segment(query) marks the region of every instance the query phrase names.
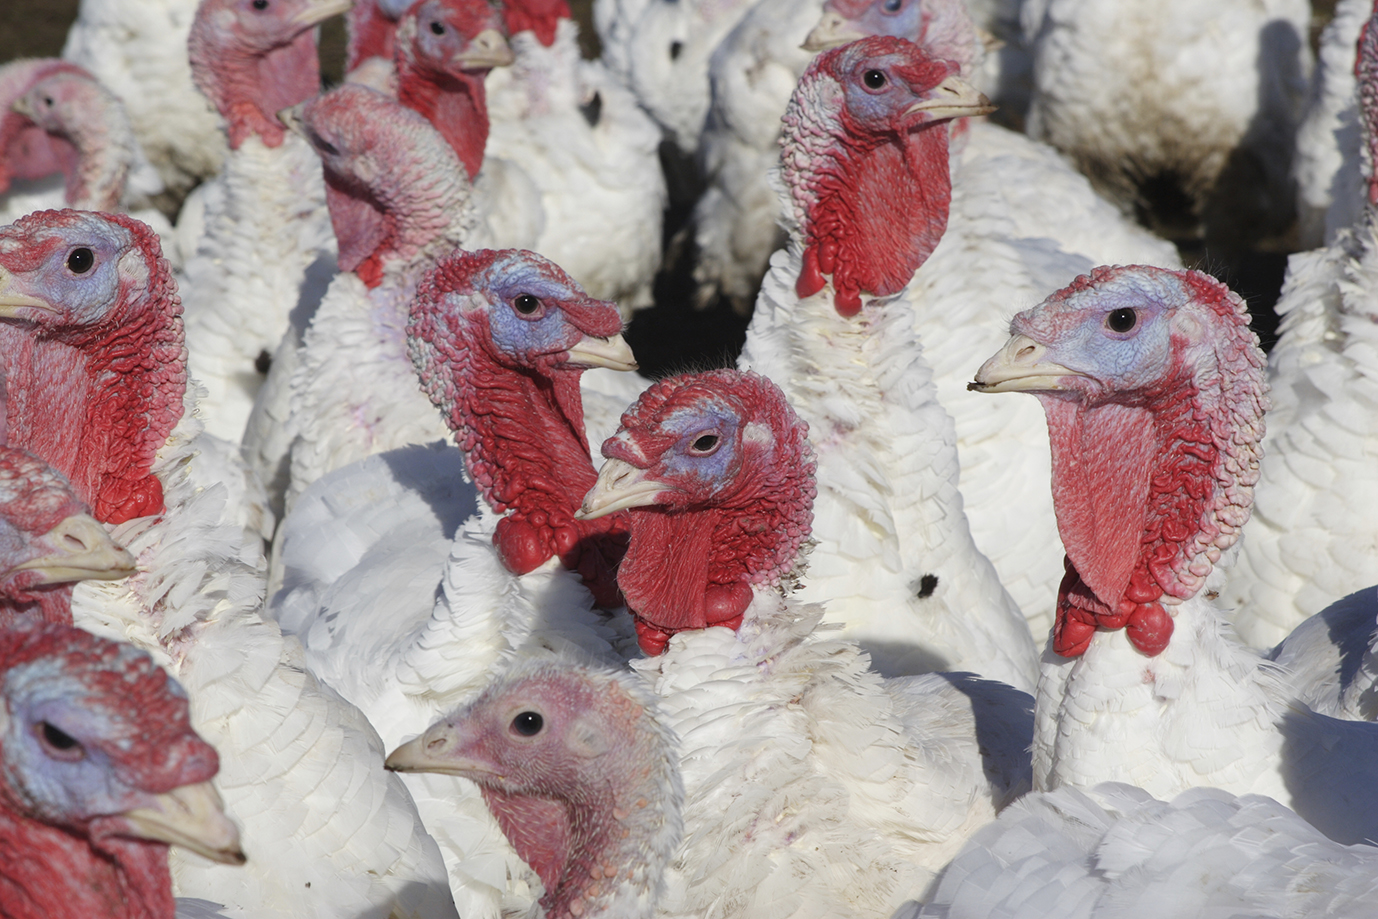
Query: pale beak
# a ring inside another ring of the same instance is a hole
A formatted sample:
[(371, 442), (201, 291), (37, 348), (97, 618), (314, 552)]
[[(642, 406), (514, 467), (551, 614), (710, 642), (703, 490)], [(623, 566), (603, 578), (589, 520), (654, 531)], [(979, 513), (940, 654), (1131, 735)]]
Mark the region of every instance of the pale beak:
[(464, 49), (451, 57), (451, 64), (463, 70), (485, 69), (511, 65), (515, 58), (507, 39), (495, 29), (486, 29), (473, 38)]
[(353, 0), (308, 0), (307, 5), (292, 17), (290, 23), (304, 28), (313, 26), (333, 16), (348, 12), (353, 5)]
[(998, 353), (986, 361), (978, 371), (974, 382), (968, 384), (968, 390), (987, 393), (1055, 391), (1065, 389), (1062, 380), (1069, 376), (1086, 376), (1082, 373), (1045, 359), (1046, 348), (1025, 335), (1014, 335)]
[(659, 495), (670, 490), (665, 484), (645, 478), (645, 471), (637, 468), (622, 460), (608, 459), (603, 464), (595, 484), (585, 497), (580, 509), (573, 514), (576, 520), (593, 520), (624, 509), (655, 504)]
[(26, 308), (34, 308), (53, 313), (59, 312), (51, 304), (44, 300), (9, 290), (13, 282), (13, 275), (4, 268), (0, 268), (0, 318), (23, 318), (19, 311)]
[(240, 846), (238, 829), (224, 813), (220, 797), (209, 781), (177, 788), (155, 798), (154, 806), (135, 809), (122, 815), (129, 825), (134, 835), (183, 847), (214, 861), (230, 864), (244, 864), (246, 858)]
[(29, 104), (27, 96), (21, 96), (12, 103), (11, 108), (13, 111), (27, 118), (31, 121), (37, 121), (33, 107)]
[(35, 570), (43, 574), (42, 584), (55, 584), (89, 579), (114, 580), (130, 576), (136, 571), (136, 561), (127, 550), (115, 544), (103, 526), (88, 514), (78, 514), (64, 519), (42, 537), (42, 542), (52, 550), (43, 556), (28, 560), (10, 571)]
[(618, 334), (609, 339), (585, 336), (568, 349), (568, 357), (566, 363), (592, 367), (600, 367), (623, 371), (634, 371), (638, 369), (638, 365), (632, 352), (622, 335)]
[(289, 130), (303, 138), (307, 138), (306, 130), (302, 117), (305, 102), (280, 110), (275, 114), (280, 123)]
[(996, 110), (987, 97), (966, 81), (954, 75), (946, 78), (929, 92), (931, 97), (915, 104), (908, 109), (907, 113), (922, 111), (927, 113), (934, 119), (977, 116), (988, 114)]
[(819, 52), (864, 38), (869, 36), (854, 23), (835, 11), (825, 10), (821, 18), (806, 38), (801, 48), (806, 51)]
[(444, 774), (474, 779), (484, 775), (501, 778), (500, 774), (489, 766), (454, 754), (458, 744), (458, 734), (452, 726), (444, 721), (432, 726), (422, 735), (400, 746), (389, 755), (385, 762), (385, 769), (396, 772), (418, 772)]

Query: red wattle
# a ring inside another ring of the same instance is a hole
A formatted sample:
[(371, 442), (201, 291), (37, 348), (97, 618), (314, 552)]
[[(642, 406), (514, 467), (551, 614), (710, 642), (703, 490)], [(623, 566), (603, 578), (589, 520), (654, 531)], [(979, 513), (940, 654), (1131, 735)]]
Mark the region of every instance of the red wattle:
[(1174, 623), (1161, 604), (1157, 603), (1141, 604), (1130, 617), (1126, 627), (1126, 635), (1134, 646), (1145, 655), (1154, 656), (1160, 653), (1167, 647), (1174, 629)]
[(741, 581), (722, 585), (709, 586), (704, 595), (704, 610), (706, 623), (711, 626), (725, 626), (735, 630), (741, 623), (745, 611), (750, 605), (753, 595), (749, 585)]
[(515, 575), (523, 575), (537, 568), (555, 553), (541, 532), (524, 521), (506, 517), (498, 522), (494, 538), (494, 543), (505, 566)]
[(834, 305), (837, 312), (845, 318), (850, 318), (858, 314), (861, 310), (862, 302), (858, 292), (852, 289), (837, 290), (834, 299)]
[(658, 656), (663, 653), (670, 637), (671, 633), (658, 628), (632, 613), (639, 646), (647, 656)]
[(801, 299), (809, 297), (821, 290), (826, 285), (826, 280), (819, 269), (816, 246), (809, 246), (804, 250), (801, 270), (796, 282), (796, 293)]

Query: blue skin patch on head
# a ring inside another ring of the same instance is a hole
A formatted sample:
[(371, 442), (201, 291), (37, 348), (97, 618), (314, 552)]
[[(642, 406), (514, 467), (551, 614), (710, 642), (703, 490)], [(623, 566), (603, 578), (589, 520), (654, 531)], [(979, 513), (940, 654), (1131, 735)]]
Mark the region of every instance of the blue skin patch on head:
[[(856, 121), (863, 125), (881, 128), (888, 126), (896, 114), (904, 111), (920, 99), (904, 80), (897, 78), (892, 71), (896, 64), (907, 62), (906, 58), (898, 53), (867, 58), (850, 70), (843, 84), (848, 111)], [(877, 71), (884, 75), (884, 82), (875, 88), (866, 84), (866, 75), (872, 71)]]
[(133, 238), (124, 227), (84, 219), (76, 226), (50, 229), (44, 233), (43, 239), (56, 238), (62, 241), (37, 270), (21, 276), (23, 289), (51, 303), (62, 311), (64, 324), (93, 325), (103, 319), (108, 309), (117, 301), (120, 282), (118, 267), (120, 258), (134, 246)]
[[(659, 426), (665, 434), (677, 436), (675, 444), (664, 459), (665, 479), (695, 480), (703, 491), (714, 496), (728, 485), (739, 467), (738, 446), (738, 429), (741, 422), (737, 415), (726, 406), (715, 402), (676, 410), (668, 414)], [(694, 446), (704, 438), (717, 436), (716, 445), (701, 452)]]
[(876, 0), (858, 21), (861, 28), (868, 34), (893, 36), (907, 39), (920, 33), (922, 22), (922, 9), (919, 0)]
[[(584, 336), (569, 320), (560, 307), (560, 302), (586, 298), (582, 292), (544, 273), (539, 266), (524, 259), (510, 258), (495, 261), (478, 287), (491, 305), (488, 311), (490, 335), (495, 345), (518, 361), (526, 362), (537, 356), (564, 352)], [(534, 297), (541, 302), (531, 314), (525, 315), (518, 311), (517, 299), (525, 295)]]

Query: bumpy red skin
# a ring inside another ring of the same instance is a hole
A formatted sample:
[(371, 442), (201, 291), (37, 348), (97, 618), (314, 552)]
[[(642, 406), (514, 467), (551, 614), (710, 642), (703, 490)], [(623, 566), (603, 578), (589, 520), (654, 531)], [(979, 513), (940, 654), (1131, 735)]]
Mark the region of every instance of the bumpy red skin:
[(649, 506), (631, 510), (631, 543), (617, 575), (645, 654), (660, 655), (671, 636), (678, 632), (720, 626), (737, 629), (754, 596), (753, 586), (776, 582), (796, 564), (799, 549), (811, 530), (811, 509), (816, 490), (806, 424), (792, 412), (779, 389), (758, 374), (716, 371), (668, 379), (653, 386), (623, 415), (621, 432), (603, 444), (603, 455), (651, 471), (650, 478), (656, 478), (654, 463), (677, 439), (658, 430), (660, 420), (707, 393), (719, 394), (734, 405), (744, 428), (749, 421), (769, 427), (774, 437), (770, 448), (741, 444), (741, 463), (731, 487), (714, 496), (684, 497), (682, 506)]
[[(1374, 28), (1378, 20), (1378, 8), (1375, 8), (1371, 17), (1364, 25), (1361, 31), (1355, 65), (1360, 117), (1364, 126), (1364, 138), (1369, 150), (1369, 163), (1378, 162), (1374, 157), (1378, 152), (1378, 28)], [(1367, 180), (1367, 200), (1370, 208), (1378, 207), (1378, 169), (1370, 165)]]
[[(1130, 400), (1086, 405), (1081, 399), (1039, 394), (1048, 416), (1054, 471), (1053, 491), (1063, 543), (1068, 548), (1053, 634), (1053, 651), (1067, 658), (1085, 653), (1097, 629), (1125, 629), (1130, 642), (1145, 655), (1156, 656), (1168, 646), (1174, 622), (1162, 603), (1164, 596), (1187, 599), (1198, 591), (1201, 579), (1188, 577), (1184, 571), (1203, 546), (1221, 535), (1217, 515), (1222, 487), (1238, 487), (1237, 475), (1229, 470), (1209, 409), (1203, 403), (1193, 367), (1183, 358), (1189, 343), (1174, 333), (1171, 363), (1151, 386), (1135, 392)], [(1178, 274), (1197, 302), (1211, 306), (1221, 316), (1243, 309), (1223, 285), (1193, 271)], [(1099, 268), (1048, 299), (1056, 303), (1129, 269)], [(1230, 356), (1244, 371), (1258, 375), (1257, 347), (1241, 346)], [(1247, 337), (1247, 318), (1237, 318)], [(1254, 396), (1261, 398), (1261, 378)]]
[[(69, 484), (51, 467), (20, 450), (0, 446), (0, 516), (21, 532), (35, 536), (47, 533), (68, 517), (89, 511), (72, 492)], [(17, 571), (0, 582), (0, 628), (8, 628), (22, 619), (73, 625), (70, 605), (73, 585), (69, 583), (42, 585), (43, 574), (35, 571)], [(23, 562), (22, 558), (0, 559), (0, 569)]]
[[(155, 456), (182, 415), (187, 374), (180, 299), (156, 234), (143, 224), (123, 215), (107, 214), (102, 217), (131, 231), (149, 272), (148, 285), (140, 290), (125, 282), (120, 302), (96, 325), (37, 329), (0, 322), (0, 349), (7, 386), (7, 445), (28, 451), (62, 472), (99, 521), (114, 524), (164, 511), (163, 487), (152, 471)], [(17, 273), (31, 269), (47, 255), (50, 246), (14, 249), (0, 258), (0, 264)], [(14, 224), (14, 229), (74, 218), (78, 211), (32, 213)]]
[[(624, 513), (584, 522), (572, 517), (597, 479), (585, 433), (579, 382), (583, 368), (565, 366), (566, 353), (545, 355), (532, 367), (515, 366), (492, 345), (486, 316), (477, 312), (468, 320), (442, 305), (446, 293), (471, 291), (470, 278), (505, 252), (459, 253), (441, 262), (421, 283), (412, 310), (409, 337), (422, 386), (444, 413), (463, 452), (470, 475), (494, 511), (504, 514), (493, 539), (507, 569), (518, 575), (530, 572), (555, 555), (567, 569), (579, 572), (599, 608), (612, 609), (622, 605), (615, 574), (628, 542), (628, 522)], [(621, 333), (621, 321), (614, 305), (593, 301), (603, 307), (580, 312), (583, 333), (606, 338)]]
[(567, 0), (507, 0), (503, 5), (503, 14), (507, 24), (509, 33), (513, 36), (530, 29), (542, 45), (548, 47), (553, 44), (560, 20), (573, 18)]
[[(0, 769), (0, 914), (9, 919), (173, 919), (175, 911), (165, 844), (126, 837), (122, 817), (107, 817), (68, 827), (50, 825), (27, 813), (21, 797), (8, 785)], [(107, 699), (118, 716), (148, 725), (140, 741), (124, 751), (111, 745), (103, 749), (121, 775), (141, 789), (157, 794), (212, 778), (218, 770), (217, 753), (191, 730), (186, 696), (169, 691), (167, 675), (144, 654), (120, 653), (120, 645), (67, 626), (50, 625), (0, 631), (0, 675), (16, 666), (42, 658), (61, 658), (64, 670), (84, 669), (91, 675), (83, 680), (94, 697)]]
[[(797, 202), (805, 191), (811, 199), (803, 224), (804, 252), (795, 292), (803, 299), (821, 291), (831, 276), (835, 307), (841, 316), (855, 316), (862, 307), (861, 295), (886, 296), (900, 292), (937, 246), (945, 232), (952, 195), (948, 162), (949, 132), (945, 122), (908, 123), (880, 133), (861, 126), (844, 104), (837, 108), (833, 124), (812, 122), (793, 99), (784, 119), (782, 172)], [(800, 82), (829, 77), (842, 83), (858, 56), (916, 48), (908, 42), (890, 37), (873, 37), (820, 54)], [(917, 83), (937, 83), (958, 70), (954, 64), (919, 56), (905, 72)], [(790, 156), (805, 135), (812, 136), (807, 167), (795, 169)], [(815, 145), (823, 133), (831, 140), (823, 148)]]
[(394, 59), (394, 43), (397, 21), (387, 17), (374, 0), (357, 0), (346, 14), (348, 37), (346, 53), (346, 72), (352, 71), (371, 57), (381, 57), (387, 60)]

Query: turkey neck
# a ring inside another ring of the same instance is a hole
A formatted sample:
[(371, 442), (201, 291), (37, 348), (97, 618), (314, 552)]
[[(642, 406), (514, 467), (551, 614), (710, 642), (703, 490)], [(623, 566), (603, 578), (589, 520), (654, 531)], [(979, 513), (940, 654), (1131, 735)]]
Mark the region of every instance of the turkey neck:
[(459, 77), (426, 69), (408, 66), (398, 74), (399, 101), (425, 117), (441, 134), (462, 162), (471, 181), (476, 178), (481, 168), (489, 130), (489, 122), (483, 73), (465, 73)]
[(24, 449), (58, 469), (68, 478), (79, 498), (92, 507), (95, 518), (112, 524), (163, 511), (162, 487), (151, 471), (157, 453), (182, 415), (186, 376), (180, 303), (164, 270), (153, 274), (146, 296), (154, 297), (160, 308), (123, 310), (92, 329), (48, 333), (6, 323), (0, 326), (7, 394), (6, 417), (8, 446)]
[(37, 821), (14, 810), (7, 788), (0, 792), (0, 916), (4, 919), (174, 919), (175, 907), (167, 864), (168, 846), (158, 843), (108, 836), (96, 843), (77, 833)]
[(16, 622), (24, 620), (60, 624), (70, 626), (74, 625), (71, 609), (71, 600), (74, 586), (71, 582), (34, 588), (22, 592), (24, 597), (0, 601), (0, 628), (8, 628)]
[(277, 112), (313, 97), (320, 89), (319, 62), (314, 28), (308, 28), (287, 43), (263, 52), (219, 44), (209, 25), (198, 18), (191, 31), (188, 46), (194, 83), (209, 98), (227, 122), (230, 148), (236, 151), (248, 136), (257, 134), (266, 146), (277, 147), (282, 143), (286, 129), (276, 118)]
[(847, 117), (827, 95), (837, 84), (821, 80), (823, 93), (797, 92), (783, 120), (781, 174), (789, 192), (804, 246), (803, 261), (795, 291), (803, 298), (821, 290), (830, 274), (835, 294), (835, 307), (845, 316), (855, 315), (860, 309), (862, 292), (882, 297), (901, 291), (937, 245), (946, 229), (951, 197), (947, 123), (927, 124), (901, 134), (858, 136), (847, 129)]
[(394, 58), (394, 44), (397, 22), (388, 18), (377, 5), (376, 0), (357, 0), (346, 14), (348, 33), (346, 72), (353, 71), (370, 57), (380, 57), (391, 62)]
[(121, 131), (111, 125), (118, 115), (104, 110), (103, 105), (84, 106), (80, 116), (63, 132), (79, 153), (77, 167), (68, 178), (66, 196), (70, 206), (81, 210), (112, 211), (117, 209), (130, 171), (133, 136), (128, 130)]

